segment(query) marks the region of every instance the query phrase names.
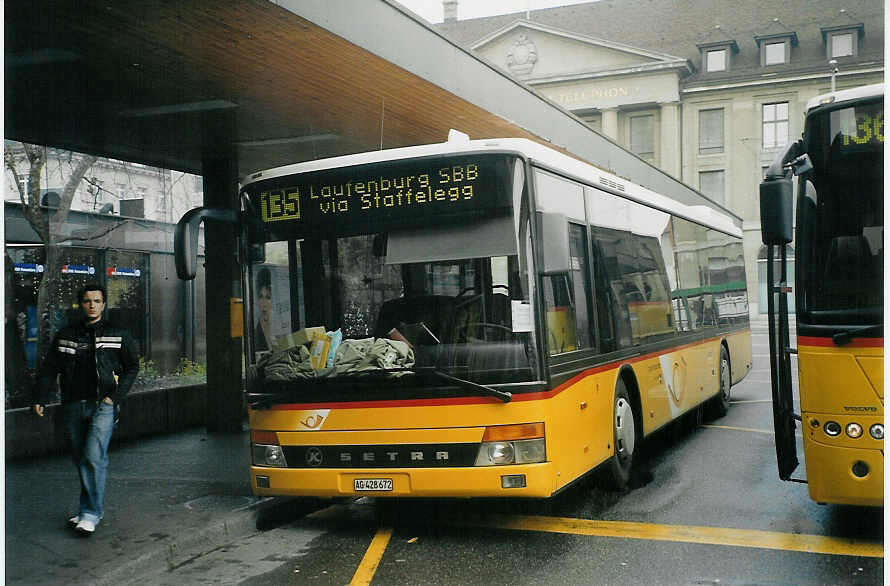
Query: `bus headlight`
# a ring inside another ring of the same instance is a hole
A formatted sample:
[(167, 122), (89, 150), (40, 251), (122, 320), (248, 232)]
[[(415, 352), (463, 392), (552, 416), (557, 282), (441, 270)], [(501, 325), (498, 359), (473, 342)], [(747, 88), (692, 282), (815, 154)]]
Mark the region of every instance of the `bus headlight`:
[(512, 442), (496, 442), (487, 444), (487, 454), (489, 462), (496, 465), (513, 464), (515, 452)]
[(884, 440), (884, 428), (882, 424), (875, 424), (870, 427), (869, 432), (872, 437), (877, 440)]
[(831, 437), (837, 437), (841, 432), (841, 428), (840, 424), (834, 421), (827, 421), (824, 426), (824, 430), (827, 435)]
[(272, 467), (287, 467), (285, 457), (280, 445), (252, 444), (252, 461), (255, 466)]
[(851, 438), (855, 439), (861, 437), (863, 430), (862, 426), (859, 424), (854, 422), (847, 424), (845, 430), (847, 435)]
[(545, 442), (543, 437), (538, 439), (510, 441), (488, 442), (482, 443), (474, 466), (484, 466), (518, 464), (536, 463), (545, 461)]
[(544, 462), (546, 457), (545, 442), (545, 434), (543, 421), (535, 423), (511, 424), (486, 427), (482, 439), (475, 466), (484, 466), (518, 464)]

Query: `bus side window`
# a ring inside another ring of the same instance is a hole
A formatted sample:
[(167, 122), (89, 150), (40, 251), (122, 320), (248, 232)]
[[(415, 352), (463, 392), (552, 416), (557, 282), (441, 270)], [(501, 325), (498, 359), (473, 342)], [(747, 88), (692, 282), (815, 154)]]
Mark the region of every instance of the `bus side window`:
[(606, 353), (615, 350), (615, 328), (611, 309), (612, 305), (608, 277), (605, 271), (605, 255), (599, 239), (595, 238), (593, 242), (595, 297), (594, 304), (597, 318), (596, 322), (599, 332), (600, 352)]
[(591, 347), (591, 340), (590, 309), (591, 304), (590, 295), (590, 282), (587, 241), (586, 231), (584, 227), (576, 224), (569, 224), (569, 235), (571, 267), (570, 278), (574, 293), (573, 298), (575, 302), (575, 321), (577, 336), (577, 345), (579, 349)]
[(575, 324), (574, 302), (572, 298), (573, 292), (570, 275), (566, 273), (551, 275), (544, 278), (544, 297), (546, 313), (547, 337), (550, 354), (554, 355), (577, 350), (577, 334)]
[(591, 346), (589, 278), (586, 237), (584, 226), (570, 223), (568, 227), (569, 235), (570, 272), (545, 277), (545, 296), (547, 317), (548, 339), (551, 355), (587, 348)]

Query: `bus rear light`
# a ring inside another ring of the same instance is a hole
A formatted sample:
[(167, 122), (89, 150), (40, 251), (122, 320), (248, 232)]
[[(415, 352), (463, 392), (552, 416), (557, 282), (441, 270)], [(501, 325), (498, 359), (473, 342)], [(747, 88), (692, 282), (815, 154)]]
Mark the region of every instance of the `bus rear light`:
[(839, 423), (833, 421), (829, 421), (825, 423), (824, 428), (823, 428), (827, 436), (833, 437), (837, 437), (841, 433), (842, 429)]
[(279, 440), (276, 432), (272, 431), (258, 430), (251, 430), (250, 433), (251, 443), (256, 444), (262, 444), (279, 445)]
[(884, 440), (884, 428), (882, 424), (875, 424), (870, 427), (869, 432), (872, 437), (877, 440)]
[(861, 425), (857, 423), (853, 422), (848, 424), (845, 429), (847, 435), (851, 438), (855, 439), (861, 437), (863, 433), (863, 429)]
[(492, 442), (499, 441), (544, 438), (544, 422), (496, 426), (486, 427), (482, 440), (484, 442)]

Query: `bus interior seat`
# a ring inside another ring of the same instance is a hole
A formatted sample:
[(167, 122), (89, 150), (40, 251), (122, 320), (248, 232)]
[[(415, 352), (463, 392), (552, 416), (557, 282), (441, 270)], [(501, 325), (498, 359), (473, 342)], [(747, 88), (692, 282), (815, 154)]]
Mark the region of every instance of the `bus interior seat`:
[(400, 325), (423, 322), (431, 332), (441, 340), (444, 334), (452, 328), (453, 315), (452, 298), (448, 296), (434, 295), (401, 297), (385, 301), (381, 307), (374, 333), (374, 337), (385, 338), (393, 328), (398, 329)]

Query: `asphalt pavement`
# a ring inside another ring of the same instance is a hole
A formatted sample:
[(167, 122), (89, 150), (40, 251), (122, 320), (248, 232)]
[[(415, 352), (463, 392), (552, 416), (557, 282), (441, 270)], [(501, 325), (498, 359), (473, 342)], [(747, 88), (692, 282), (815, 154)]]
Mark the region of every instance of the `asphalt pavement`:
[(256, 532), (257, 523), (283, 501), (252, 496), (248, 480), (248, 432), (236, 433), (208, 433), (201, 428), (178, 433), (112, 444), (108, 474), (105, 517), (91, 537), (80, 537), (65, 525), (69, 516), (77, 512), (79, 485), (73, 463), (67, 455), (5, 462), (5, 584), (126, 584), (187, 562), (192, 558), (215, 547), (224, 540)]

